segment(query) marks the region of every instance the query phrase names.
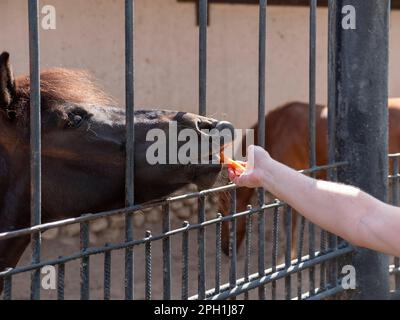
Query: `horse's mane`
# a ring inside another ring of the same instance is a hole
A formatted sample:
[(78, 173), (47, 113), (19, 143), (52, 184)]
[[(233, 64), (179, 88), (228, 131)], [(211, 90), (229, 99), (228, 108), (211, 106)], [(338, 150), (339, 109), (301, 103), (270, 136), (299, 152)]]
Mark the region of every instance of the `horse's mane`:
[[(60, 68), (53, 68), (41, 72), (41, 82), (40, 80), (41, 93), (42, 109), (50, 108), (51, 106), (63, 104), (67, 103), (81, 105), (113, 105), (113, 100), (106, 93), (95, 84), (91, 76), (86, 71)], [(23, 76), (16, 79), (16, 89), (18, 98), (22, 100), (29, 101), (30, 93), (30, 81), (29, 76)]]

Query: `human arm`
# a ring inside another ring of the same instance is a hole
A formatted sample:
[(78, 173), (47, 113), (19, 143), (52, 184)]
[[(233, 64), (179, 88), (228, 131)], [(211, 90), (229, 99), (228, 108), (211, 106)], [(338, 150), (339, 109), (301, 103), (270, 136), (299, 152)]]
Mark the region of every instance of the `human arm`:
[(395, 255), (400, 257), (400, 208), (387, 205), (355, 187), (310, 178), (272, 159), (266, 151), (259, 147), (249, 146), (249, 156), (246, 171), (241, 174), (237, 174), (230, 169), (229, 176), (238, 185), (252, 188), (257, 187), (263, 187), (280, 199), (286, 202), (308, 219), (322, 228), (339, 236), (355, 245)]

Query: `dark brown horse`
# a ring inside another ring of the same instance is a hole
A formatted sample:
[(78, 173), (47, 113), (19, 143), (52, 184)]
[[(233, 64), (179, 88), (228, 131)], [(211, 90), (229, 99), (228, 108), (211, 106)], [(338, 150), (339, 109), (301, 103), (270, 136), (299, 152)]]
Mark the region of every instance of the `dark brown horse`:
[[(305, 169), (309, 167), (309, 157), (308, 104), (299, 102), (292, 102), (278, 108), (270, 112), (265, 118), (266, 132), (265, 136), (266, 148), (273, 158), (297, 170)], [(327, 108), (320, 105), (316, 106), (316, 155), (317, 165), (322, 165), (327, 164)], [(389, 153), (395, 153), (400, 152), (400, 98), (389, 99)], [(254, 189), (242, 188), (237, 189), (237, 212), (245, 211), (254, 193)], [(222, 248), (225, 254), (229, 254), (229, 223), (224, 223), (222, 227)], [(219, 201), (219, 211), (225, 216), (230, 214), (229, 206), (230, 202), (227, 194), (220, 194)], [(245, 232), (245, 218), (239, 218), (237, 221), (237, 246), (239, 247), (244, 238)], [(296, 236), (296, 216), (294, 214), (292, 228), (292, 245), (293, 251), (295, 250)], [(326, 179), (325, 172), (320, 171), (317, 175), (317, 179)], [(257, 132), (257, 125), (252, 127)], [(245, 140), (241, 145), (246, 146)], [(245, 150), (242, 150), (242, 154), (245, 154)], [(294, 258), (294, 251), (292, 255)]]
[[(52, 69), (41, 73), (42, 159), (42, 222), (78, 216), (84, 213), (108, 210), (124, 207), (125, 163), (125, 112), (118, 108), (110, 107), (112, 101), (100, 90), (95, 86), (84, 72), (61, 69)], [(0, 233), (27, 227), (30, 223), (29, 115), (30, 95), (29, 78), (25, 76), (15, 80), (10, 66), (8, 53), (1, 53), (0, 58)], [(209, 187), (214, 183), (221, 169), (220, 164), (179, 164), (151, 165), (146, 160), (146, 151), (151, 142), (147, 142), (146, 135), (149, 130), (156, 128), (168, 132), (169, 124), (172, 120), (176, 121), (178, 131), (189, 128), (204, 138), (204, 129), (227, 129), (233, 131), (232, 124), (188, 113), (173, 111), (153, 110), (151, 111), (136, 111), (135, 116), (135, 203), (142, 203), (161, 198), (190, 183), (194, 183), (201, 187)], [(0, 271), (15, 266), (30, 240), (28, 236), (0, 241)], [(206, 150), (207, 154), (200, 156), (212, 157), (210, 150)], [(0, 293), (2, 289), (2, 281), (0, 281)]]

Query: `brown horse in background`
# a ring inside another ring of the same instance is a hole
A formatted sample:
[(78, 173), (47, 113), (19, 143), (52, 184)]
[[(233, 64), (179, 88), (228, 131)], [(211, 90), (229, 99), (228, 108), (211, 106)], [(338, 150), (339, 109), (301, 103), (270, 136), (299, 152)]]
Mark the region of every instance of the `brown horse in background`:
[[(61, 219), (75, 217), (85, 213), (97, 212), (121, 208), (125, 206), (125, 148), (126, 134), (124, 110), (112, 106), (113, 102), (106, 94), (95, 86), (86, 73), (67, 69), (53, 69), (42, 72), (40, 87), (41, 94), (42, 156), (42, 223)], [(4, 52), (0, 56), (0, 233), (30, 227), (30, 156), (29, 125), (30, 81), (26, 76), (14, 80), (8, 53)], [(146, 151), (153, 142), (147, 140), (146, 136), (149, 130), (156, 129), (163, 131), (169, 143), (168, 129), (171, 121), (176, 121), (178, 134), (182, 130), (190, 128), (197, 135), (199, 144), (203, 137), (210, 138), (203, 129), (218, 131), (227, 129), (233, 131), (232, 124), (184, 112), (161, 110), (135, 111), (135, 203), (141, 203), (165, 197), (175, 191), (192, 183), (204, 189), (213, 185), (221, 170), (221, 164), (179, 164), (151, 165), (146, 158)], [(29, 235), (0, 241), (0, 272), (15, 266), (30, 241)], [(199, 156), (209, 159), (214, 156), (212, 149), (204, 150), (198, 145), (200, 151)], [(0, 294), (4, 283), (0, 278)], [(178, 147), (186, 142), (177, 142)]]
[[(266, 147), (272, 158), (294, 169), (299, 170), (309, 168), (310, 164), (309, 157), (309, 129), (308, 104), (299, 102), (292, 102), (277, 108), (269, 113), (265, 118), (266, 132), (265, 137)], [(328, 153), (327, 146), (327, 108), (318, 104), (316, 107), (316, 160), (318, 166), (327, 164), (327, 157)], [(400, 98), (389, 99), (389, 152), (392, 153), (400, 152)], [(251, 204), (251, 199), (254, 193), (254, 189), (242, 188), (237, 188), (237, 212), (246, 211), (247, 205)], [(230, 204), (229, 195), (221, 193), (219, 197), (219, 211), (225, 216), (230, 214)], [(245, 217), (240, 217), (237, 221), (237, 248), (241, 245), (245, 235), (246, 221)], [(222, 248), (225, 254), (229, 255), (229, 223), (223, 223), (222, 230)], [(296, 240), (296, 221), (297, 215), (294, 213), (292, 227), (292, 252), (295, 248)], [(321, 179), (325, 179), (326, 175), (324, 171), (316, 173), (316, 178)], [(257, 124), (252, 127), (255, 131), (255, 139), (257, 139)], [(244, 137), (242, 145), (244, 149), (246, 145)], [(242, 150), (243, 155), (246, 150)]]

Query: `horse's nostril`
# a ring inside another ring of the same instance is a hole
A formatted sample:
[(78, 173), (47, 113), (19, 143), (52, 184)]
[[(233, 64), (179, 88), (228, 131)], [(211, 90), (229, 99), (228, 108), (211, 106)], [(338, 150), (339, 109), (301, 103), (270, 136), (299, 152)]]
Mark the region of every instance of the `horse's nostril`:
[(230, 136), (230, 140), (233, 141), (235, 138), (235, 132), (234, 127), (230, 122), (226, 121), (220, 121), (216, 124), (215, 129), (216, 129), (225, 137), (229, 138)]
[(197, 125), (198, 129), (203, 130), (212, 130), (214, 127), (213, 123), (210, 121), (203, 121), (199, 120), (197, 123)]
[(234, 128), (233, 126), (230, 122), (226, 121), (219, 121), (216, 125), (216, 127), (215, 128), (220, 131), (224, 130), (225, 129), (230, 130), (228, 131), (234, 132)]

